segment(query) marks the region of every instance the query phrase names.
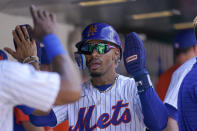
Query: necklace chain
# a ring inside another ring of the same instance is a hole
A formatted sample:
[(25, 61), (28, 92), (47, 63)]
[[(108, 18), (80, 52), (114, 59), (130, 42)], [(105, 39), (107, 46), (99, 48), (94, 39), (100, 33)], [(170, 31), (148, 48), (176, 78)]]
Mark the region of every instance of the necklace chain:
[(92, 85), (93, 87), (94, 88), (100, 92), (101, 93), (105, 93), (112, 89), (114, 85), (115, 84), (117, 79), (118, 79), (119, 75), (117, 74), (115, 78), (115, 80), (113, 84), (105, 90), (103, 91), (100, 90)]

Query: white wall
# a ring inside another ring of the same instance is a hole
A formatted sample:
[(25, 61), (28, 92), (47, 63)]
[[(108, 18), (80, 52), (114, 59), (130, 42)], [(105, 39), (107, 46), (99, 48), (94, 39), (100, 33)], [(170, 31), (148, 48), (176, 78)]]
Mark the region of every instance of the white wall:
[[(24, 17), (18, 16), (9, 15), (1, 13), (0, 14), (0, 49), (3, 49), (5, 47), (9, 47), (13, 49), (14, 49), (12, 34), (13, 33), (11, 33), (14, 29), (16, 25), (24, 24), (28, 24), (32, 25), (32, 19), (28, 17)], [(59, 36), (65, 48), (67, 47), (69, 33), (74, 30), (74, 27), (72, 25), (64, 24), (59, 24), (58, 22), (57, 28), (58, 26), (58, 30)], [(8, 55), (9, 59), (12, 59), (11, 56)]]

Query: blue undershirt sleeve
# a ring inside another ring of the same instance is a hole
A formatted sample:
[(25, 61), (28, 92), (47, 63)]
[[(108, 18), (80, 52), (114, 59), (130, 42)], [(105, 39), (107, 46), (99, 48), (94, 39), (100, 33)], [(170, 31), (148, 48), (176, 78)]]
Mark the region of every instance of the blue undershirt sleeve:
[(143, 116), (144, 114), (144, 122), (147, 127), (153, 131), (160, 131), (166, 127), (167, 125), (168, 117), (167, 110), (163, 103), (159, 98), (155, 91), (152, 87), (148, 88), (143, 92), (139, 93), (138, 92), (141, 101)]
[(167, 110), (168, 114), (168, 116), (172, 117), (173, 119), (177, 121), (178, 124), (178, 113), (177, 109), (172, 106), (172, 105), (165, 103), (165, 106)]
[(42, 126), (47, 126), (52, 127), (56, 126), (57, 122), (56, 116), (55, 115), (52, 109), (49, 114), (45, 116), (38, 116), (32, 115), (34, 114), (29, 115), (30, 120), (32, 124), (39, 127)]

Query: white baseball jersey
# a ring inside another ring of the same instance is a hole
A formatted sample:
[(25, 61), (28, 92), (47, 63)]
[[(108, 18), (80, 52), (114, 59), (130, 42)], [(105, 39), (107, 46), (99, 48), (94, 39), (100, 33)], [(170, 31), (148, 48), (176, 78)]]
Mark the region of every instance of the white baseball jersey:
[(52, 106), (58, 93), (60, 84), (60, 78), (58, 74), (54, 73), (41, 72), (35, 71), (33, 67), (29, 65), (26, 65), (15, 62), (7, 61), (0, 61), (0, 131), (13, 131), (13, 107), (17, 105), (25, 104), (25, 105), (39, 109), (44, 111), (48, 111)]
[(104, 93), (100, 92), (92, 86), (90, 80), (83, 84), (82, 91), (82, 98), (78, 101), (72, 104), (61, 106), (54, 107), (53, 110), (56, 116), (57, 124), (58, 124), (65, 120), (69, 119), (69, 124), (70, 130), (88, 131), (91, 130), (98, 131), (102, 130), (111, 131), (145, 131), (145, 126), (143, 121), (144, 117), (143, 117), (141, 105), (134, 79), (120, 75), (119, 76), (112, 88), (108, 91)]
[(176, 70), (173, 74), (171, 80), (166, 96), (164, 100), (164, 103), (167, 103), (173, 106), (173, 107), (177, 109), (178, 95), (179, 89), (184, 78), (187, 74), (192, 68), (192, 67), (196, 61), (196, 57), (193, 58), (187, 61)]

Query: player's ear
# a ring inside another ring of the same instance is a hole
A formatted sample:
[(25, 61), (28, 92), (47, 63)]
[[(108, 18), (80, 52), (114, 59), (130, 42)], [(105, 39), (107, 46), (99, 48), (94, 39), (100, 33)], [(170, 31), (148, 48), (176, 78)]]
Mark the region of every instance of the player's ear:
[(120, 53), (119, 49), (115, 48), (114, 51), (113, 60), (115, 60), (115, 61), (119, 59), (120, 59)]
[(195, 46), (193, 47), (196, 55), (197, 55), (197, 45), (193, 45)]

